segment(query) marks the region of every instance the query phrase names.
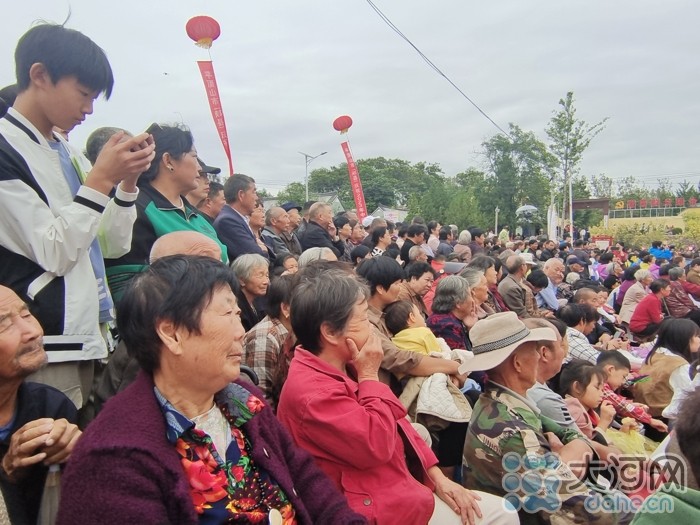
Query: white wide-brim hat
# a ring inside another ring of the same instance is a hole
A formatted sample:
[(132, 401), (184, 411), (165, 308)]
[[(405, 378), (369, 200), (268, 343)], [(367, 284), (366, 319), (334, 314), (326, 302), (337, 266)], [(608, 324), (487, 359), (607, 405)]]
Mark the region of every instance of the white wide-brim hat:
[(492, 369), (504, 362), (521, 344), (533, 341), (554, 341), (558, 339), (554, 327), (550, 328), (546, 327), (529, 329), (525, 325), (514, 312), (501, 312), (489, 316), (476, 322), (469, 332), (469, 337), (472, 343), (474, 356), (469, 362), (469, 368), (473, 371), (484, 371)]

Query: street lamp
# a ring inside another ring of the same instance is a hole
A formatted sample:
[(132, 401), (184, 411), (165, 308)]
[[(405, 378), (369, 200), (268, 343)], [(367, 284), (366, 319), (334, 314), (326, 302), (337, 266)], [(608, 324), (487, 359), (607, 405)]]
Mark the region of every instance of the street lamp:
[(305, 196), (307, 202), (309, 200), (308, 181), (308, 168), (311, 162), (315, 159), (327, 153), (325, 150), (324, 152), (317, 154), (319, 155), (312, 156), (308, 154), (301, 152), (297, 152), (305, 157)]

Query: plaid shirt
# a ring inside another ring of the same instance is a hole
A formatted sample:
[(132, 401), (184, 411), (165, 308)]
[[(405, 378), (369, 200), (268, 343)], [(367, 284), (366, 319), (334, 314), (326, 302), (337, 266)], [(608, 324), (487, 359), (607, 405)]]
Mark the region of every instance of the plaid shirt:
[(563, 363), (567, 363), (574, 359), (579, 359), (587, 361), (595, 365), (600, 352), (591, 345), (585, 335), (575, 328), (568, 327), (566, 334), (569, 345), (569, 352)]
[(610, 386), (606, 383), (603, 384), (603, 400), (609, 401), (613, 406), (620, 417), (631, 417), (640, 422), (648, 424), (652, 419), (645, 409), (635, 404), (630, 400), (614, 392)]
[(247, 333), (244, 340), (244, 363), (255, 371), (259, 378), (258, 386), (264, 393), (267, 400), (271, 400), (271, 387), (284, 342), (289, 333), (279, 320), (267, 316)]

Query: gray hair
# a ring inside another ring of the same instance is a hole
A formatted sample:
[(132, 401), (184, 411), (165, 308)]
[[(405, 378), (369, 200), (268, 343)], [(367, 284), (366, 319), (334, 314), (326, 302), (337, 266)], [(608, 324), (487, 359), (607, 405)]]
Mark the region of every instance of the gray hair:
[(639, 282), (649, 277), (653, 277), (650, 271), (643, 269), (639, 269), (641, 270), (637, 270), (634, 274), (634, 278)]
[(229, 204), (238, 201), (238, 195), (240, 191), (247, 192), (251, 186), (255, 185), (255, 180), (249, 176), (239, 173), (237, 173), (226, 180), (224, 184), (224, 195), (225, 201)]
[(671, 280), (671, 281), (675, 281), (679, 279), (679, 278), (685, 274), (684, 269), (680, 267), (674, 267), (670, 269), (669, 270), (668, 274)]
[(332, 210), (331, 206), (325, 202), (315, 202), (309, 209), (309, 219), (312, 220), (316, 219), (319, 215), (327, 210)]
[(549, 258), (544, 264), (543, 269), (549, 269), (555, 265), (555, 264), (559, 264), (563, 267), (565, 266), (563, 261), (561, 259), (555, 258)]
[(471, 233), (467, 230), (462, 230), (459, 234), (458, 240), (458, 244), (460, 244), (465, 245), (470, 243), (472, 239)]
[[(320, 260), (337, 260), (334, 251), (327, 247), (313, 247), (309, 248), (302, 253), (298, 260), (298, 264), (299, 270), (313, 261)], [(334, 257), (331, 259), (326, 259), (330, 254)]]
[(457, 305), (464, 302), (469, 296), (470, 289), (466, 279), (457, 275), (450, 275), (439, 280), (437, 285), (432, 307), (433, 312), (443, 314), (452, 312)]
[(272, 221), (277, 219), (285, 213), (287, 212), (282, 208), (278, 206), (275, 206), (266, 211), (265, 218), (265, 222), (266, 226), (272, 226)]
[(335, 270), (329, 270), (300, 282), (294, 291), (291, 302), (291, 322), (294, 333), (302, 347), (317, 356), (322, 350), (321, 328), (324, 323), (336, 333), (344, 333), (356, 303), (362, 299), (368, 300), (370, 294), (368, 286), (347, 272)]
[(479, 285), (484, 274), (482, 270), (475, 267), (467, 267), (460, 272), (459, 276), (463, 278), (467, 281), (469, 287), (473, 288)]
[(516, 255), (511, 255), (506, 261), (505, 265), (507, 270), (509, 274), (516, 274), (525, 263), (525, 261), (523, 257)]
[(255, 269), (262, 268), (269, 269), (269, 261), (261, 255), (257, 254), (244, 254), (235, 259), (232, 263), (231, 267), (237, 278), (245, 282), (249, 280)]
[(425, 251), (419, 246), (414, 246), (409, 249), (408, 257), (409, 255), (409, 261), (414, 262), (412, 261), (416, 261), (417, 258), (420, 253)]
[(86, 145), (85, 155), (91, 163), (94, 165), (99, 154), (105, 145), (116, 133), (123, 132), (125, 133), (124, 138), (132, 137), (133, 135), (126, 130), (116, 127), (100, 127), (91, 133), (87, 140)]

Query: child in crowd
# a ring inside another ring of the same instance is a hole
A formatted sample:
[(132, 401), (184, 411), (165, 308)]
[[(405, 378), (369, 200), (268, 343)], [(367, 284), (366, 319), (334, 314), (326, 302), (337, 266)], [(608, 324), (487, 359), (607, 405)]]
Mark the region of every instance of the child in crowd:
[(624, 385), (631, 370), (630, 361), (620, 352), (616, 350), (610, 350), (599, 353), (597, 364), (604, 373), (603, 399), (609, 402), (621, 418), (631, 417), (640, 423), (646, 424), (660, 432), (668, 432), (667, 426), (663, 421), (653, 418), (647, 411), (648, 407), (619, 395), (616, 391)]
[[(563, 369), (560, 378), (560, 394), (564, 396), (564, 400), (571, 415), (582, 433), (590, 439), (594, 439), (594, 434), (599, 433), (602, 437), (614, 419), (615, 411), (609, 401), (603, 401), (604, 372), (598, 367), (584, 360), (574, 360)], [(595, 411), (600, 407), (600, 415)]]
[(417, 352), (426, 355), (444, 351), (438, 340), (432, 332), (426, 325), (425, 320), (417, 306), (409, 301), (398, 301), (386, 307), (384, 314), (384, 320), (388, 330), (394, 335), (392, 341), (398, 349)]
[[(425, 320), (418, 307), (409, 301), (397, 301), (386, 307), (384, 311), (384, 319), (387, 329), (393, 334), (392, 341), (396, 347), (402, 350), (418, 352), (424, 355), (439, 354), (448, 359), (452, 358), (464, 363), (472, 357), (471, 352), (464, 350), (451, 350), (442, 338), (437, 338), (426, 325)], [(465, 391), (471, 389), (480, 390), (479, 384), (472, 379), (467, 379), (460, 390)], [(461, 366), (466, 368), (464, 364)]]
[(277, 257), (275, 260), (274, 266), (272, 271), (275, 276), (294, 274), (298, 271), (298, 258), (295, 254), (287, 253)]

